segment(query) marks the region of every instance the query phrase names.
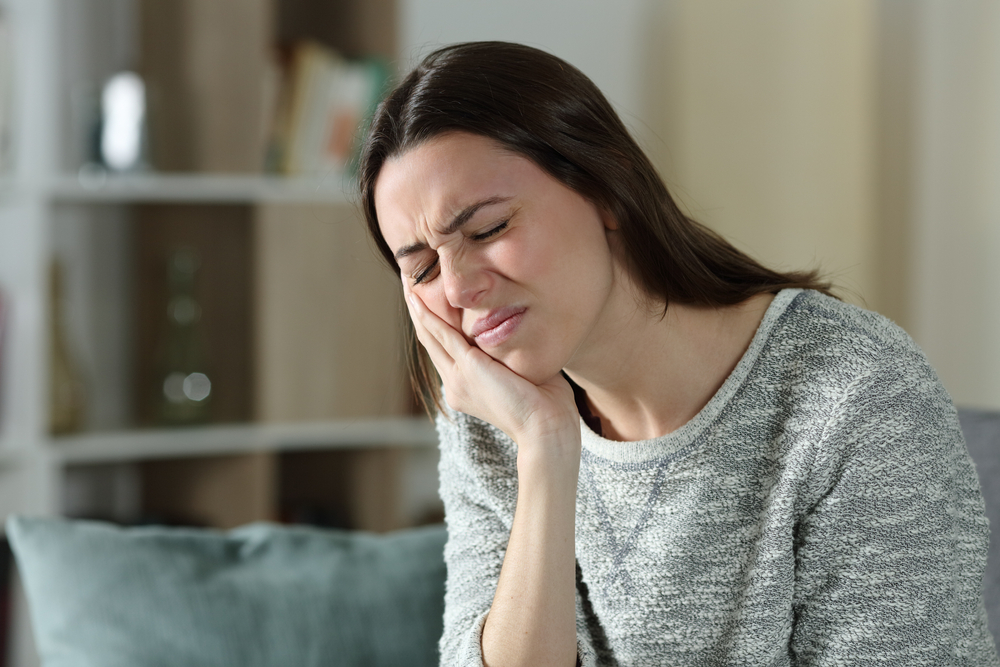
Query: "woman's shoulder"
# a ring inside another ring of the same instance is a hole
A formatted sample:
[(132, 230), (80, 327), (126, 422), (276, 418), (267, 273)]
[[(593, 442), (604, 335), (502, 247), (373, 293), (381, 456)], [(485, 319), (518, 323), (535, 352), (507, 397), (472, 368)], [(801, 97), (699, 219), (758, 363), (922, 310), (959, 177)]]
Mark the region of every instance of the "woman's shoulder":
[(778, 296), (784, 296), (787, 303), (774, 327), (768, 342), (771, 359), (783, 359), (788, 362), (813, 364), (819, 368), (838, 368), (847, 373), (861, 373), (883, 364), (930, 368), (922, 350), (902, 328), (883, 315), (813, 290), (785, 290)]
[(813, 291), (802, 291), (789, 302), (780, 324), (774, 331), (769, 362), (761, 369), (764, 378), (785, 378), (784, 386), (800, 387), (791, 393), (825, 423), (823, 439), (827, 445), (838, 438), (847, 443), (859, 443), (864, 432), (879, 433), (877, 440), (888, 443), (896, 440), (891, 434), (907, 433), (908, 446), (918, 446), (926, 436), (925, 448), (936, 449), (942, 445), (950, 449), (961, 443), (956, 412), (950, 397), (922, 350), (904, 330), (882, 315)]
[(898, 417), (905, 412), (916, 427), (953, 430), (955, 422), (952, 400), (922, 350), (904, 330), (882, 315), (811, 290), (798, 290), (793, 294), (782, 293), (786, 305), (772, 326), (752, 375), (750, 386), (777, 391), (783, 396), (786, 408), (808, 413), (823, 421), (840, 422), (854, 415), (883, 420), (888, 411)]
[(818, 499), (847, 473), (859, 480), (881, 479), (892, 472), (908, 479), (943, 479), (975, 495), (976, 477), (965, 447), (953, 402), (925, 355), (905, 331), (884, 316), (816, 292), (802, 291), (790, 301), (769, 342), (768, 362), (759, 366), (754, 386), (759, 389), (765, 387), (781, 396), (781, 409), (789, 415), (788, 447), (798, 447), (809, 463), (810, 497)]

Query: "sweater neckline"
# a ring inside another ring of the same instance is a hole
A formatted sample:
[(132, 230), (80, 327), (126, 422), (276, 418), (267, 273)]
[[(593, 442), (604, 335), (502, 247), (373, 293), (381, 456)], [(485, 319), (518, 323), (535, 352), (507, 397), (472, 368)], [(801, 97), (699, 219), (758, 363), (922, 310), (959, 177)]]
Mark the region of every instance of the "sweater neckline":
[(644, 463), (677, 453), (693, 441), (706, 428), (715, 421), (746, 380), (765, 346), (778, 321), (802, 289), (790, 288), (779, 291), (768, 307), (747, 349), (736, 366), (713, 397), (689, 422), (673, 432), (651, 439), (635, 441), (616, 441), (607, 439), (594, 432), (581, 417), (580, 421), (583, 451), (619, 463)]

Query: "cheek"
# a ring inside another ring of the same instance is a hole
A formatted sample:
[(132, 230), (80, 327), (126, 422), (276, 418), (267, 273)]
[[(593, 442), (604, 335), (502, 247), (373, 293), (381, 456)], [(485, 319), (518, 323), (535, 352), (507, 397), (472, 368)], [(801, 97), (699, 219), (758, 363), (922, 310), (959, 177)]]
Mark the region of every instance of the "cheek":
[(461, 331), (461, 312), (450, 306), (440, 280), (434, 280), (431, 284), (424, 286), (420, 285), (413, 287), (413, 292), (417, 294), (430, 311), (445, 322), (457, 330)]
[(553, 254), (552, 249), (541, 239), (523, 230), (518, 230), (519, 234), (516, 238), (504, 238), (486, 248), (481, 256), (482, 268), (529, 287), (547, 276), (551, 273)]
[(606, 275), (610, 272), (612, 257), (602, 228), (593, 229), (581, 226), (555, 230), (559, 233), (540, 233), (532, 235), (517, 247), (504, 250), (496, 262), (528, 284), (539, 286), (558, 294), (571, 294), (598, 288), (607, 282)]

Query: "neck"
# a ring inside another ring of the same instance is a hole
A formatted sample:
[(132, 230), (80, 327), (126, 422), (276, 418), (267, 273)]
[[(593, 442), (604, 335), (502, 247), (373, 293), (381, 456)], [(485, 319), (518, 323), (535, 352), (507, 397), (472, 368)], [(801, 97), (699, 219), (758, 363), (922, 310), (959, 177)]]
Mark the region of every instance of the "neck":
[(670, 304), (664, 317), (662, 310), (640, 304), (636, 298), (611, 300), (604, 326), (600, 325), (564, 370), (586, 392), (589, 407), (600, 420), (605, 438), (627, 441), (655, 438), (676, 430), (692, 419), (714, 396), (743, 356), (773, 296), (759, 295), (735, 306), (712, 308)]

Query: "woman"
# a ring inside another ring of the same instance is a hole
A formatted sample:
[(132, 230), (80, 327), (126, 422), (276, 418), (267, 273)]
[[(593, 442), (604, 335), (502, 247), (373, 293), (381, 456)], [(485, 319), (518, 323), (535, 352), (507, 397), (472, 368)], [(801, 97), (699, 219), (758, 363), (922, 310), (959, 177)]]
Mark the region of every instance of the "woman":
[(979, 487), (949, 398), (914, 342), (886, 319), (836, 300), (814, 273), (781, 273), (766, 269), (678, 211), (655, 171), (596, 87), (575, 68), (542, 51), (503, 42), (450, 46), (431, 55), (392, 92), (374, 116), (359, 171), (369, 231), (389, 265), (399, 274), (417, 340), (412, 369), (427, 402), (436, 404), (441, 445), (441, 488), (449, 529), (445, 630), (441, 645), (442, 665), (835, 665), (998, 665), (980, 597), (988, 534)]

